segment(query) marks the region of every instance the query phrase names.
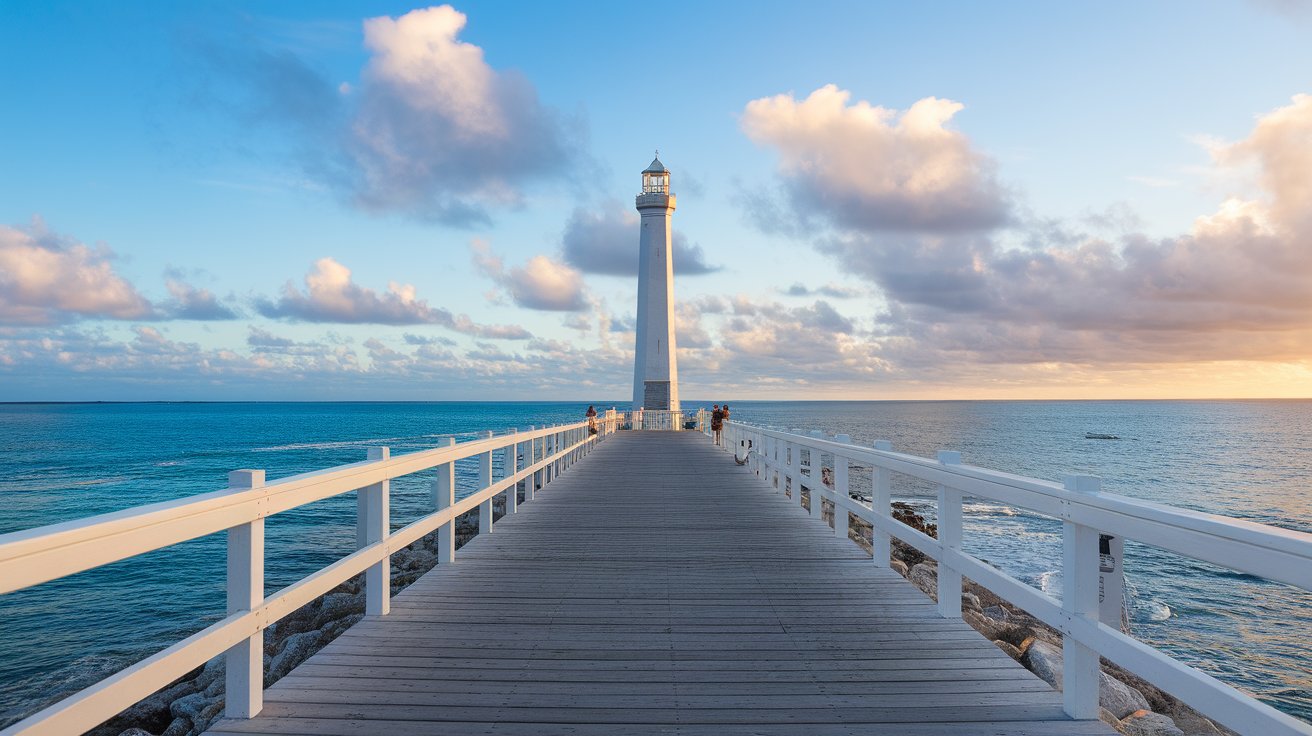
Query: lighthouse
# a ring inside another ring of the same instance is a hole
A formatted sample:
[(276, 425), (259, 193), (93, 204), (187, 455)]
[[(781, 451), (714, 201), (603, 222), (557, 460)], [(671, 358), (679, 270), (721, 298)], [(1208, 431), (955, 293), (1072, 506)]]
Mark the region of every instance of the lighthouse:
[(674, 313), (673, 269), (670, 222), (677, 202), (670, 190), (670, 173), (660, 160), (658, 155), (642, 173), (642, 191), (636, 198), (636, 207), (640, 216), (637, 322), (633, 395), (633, 407), (654, 410), (679, 410)]

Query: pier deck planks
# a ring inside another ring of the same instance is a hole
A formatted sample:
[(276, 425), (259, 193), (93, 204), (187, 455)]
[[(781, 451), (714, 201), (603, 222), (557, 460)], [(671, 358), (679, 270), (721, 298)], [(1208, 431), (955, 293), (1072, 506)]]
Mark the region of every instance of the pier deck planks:
[(740, 734), (813, 736), (907, 734), (1052, 736), (1114, 733), (1103, 723), (1068, 720), (1059, 695), (960, 620), (944, 620), (921, 591), (815, 521), (712, 446), (703, 435), (690, 432), (619, 432), (502, 522), (458, 551), (456, 565), (438, 566), (393, 599), (391, 615), (359, 623), (266, 691), (263, 713), (249, 721), (222, 720), (209, 733), (335, 736), (434, 734)]

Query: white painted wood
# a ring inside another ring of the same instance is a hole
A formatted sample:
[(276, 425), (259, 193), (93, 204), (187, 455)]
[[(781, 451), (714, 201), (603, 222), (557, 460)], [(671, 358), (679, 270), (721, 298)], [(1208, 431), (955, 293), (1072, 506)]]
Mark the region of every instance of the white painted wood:
[[(264, 520), (260, 518), (228, 529), (227, 542), (227, 611), (229, 615), (248, 613), (257, 609), (264, 600)], [(234, 718), (249, 718), (259, 713), (262, 707), (263, 683), (263, 630), (259, 628), (249, 632), (248, 636), (228, 649), (226, 655), (226, 697), (225, 714)], [(235, 491), (259, 489), (265, 485), (264, 470), (237, 470), (229, 473), (229, 487)]]
[[(850, 468), (849, 461), (846, 456), (835, 454), (833, 458), (833, 474), (835, 495), (839, 502), (835, 504), (834, 529), (835, 536), (841, 539), (847, 539), (850, 529), (850, 514), (847, 509), (848, 504), (841, 502), (850, 499)], [(851, 444), (851, 437), (845, 434), (835, 435), (835, 442), (842, 445)]]
[[(938, 541), (945, 551), (945, 558), (940, 560), (937, 576), (938, 611), (945, 617), (957, 618), (961, 616), (962, 575), (958, 569), (954, 568), (946, 554), (946, 550), (960, 550), (963, 538), (962, 495), (961, 491), (946, 485), (938, 485)], [(941, 465), (959, 465), (961, 460), (959, 451), (939, 451), (937, 459)]]
[[(357, 527), (363, 530), (363, 542), (357, 546), (362, 547), (383, 542), (390, 533), (390, 481), (385, 480), (360, 490), (357, 495), (363, 502), (363, 516), (358, 516)], [(390, 556), (384, 555), (379, 561), (367, 568), (365, 574), (366, 615), (375, 616), (386, 615), (390, 609)], [(390, 457), (390, 449), (386, 447), (373, 447), (367, 449), (367, 460), (372, 461), (387, 461)]]
[[(519, 443), (507, 445), (503, 452), (503, 472), (507, 477), (515, 475), (517, 471), (517, 462)], [(506, 492), (506, 514), (510, 515), (516, 513), (518, 509), (518, 492), (516, 486), (511, 486)], [(515, 428), (510, 430), (510, 434), (517, 435), (519, 431)]]
[[(873, 469), (872, 484), (872, 508), (875, 514), (885, 517), (891, 517), (891, 471), (885, 467), (877, 466)], [(888, 567), (891, 563), (891, 539), (887, 531), (877, 526), (872, 526), (872, 560), (878, 567)], [(892, 443), (886, 440), (877, 440), (873, 445), (877, 451), (892, 452)]]
[[(1098, 530), (1066, 519), (1063, 523), (1063, 573), (1062, 606), (1066, 616), (1098, 620)], [(1072, 718), (1092, 718), (1098, 716), (1099, 660), (1098, 653), (1074, 637), (1063, 637), (1063, 662), (1064, 708)], [(1065, 489), (1079, 493), (1098, 493), (1101, 489), (1101, 480), (1093, 476), (1069, 476), (1065, 481)]]
[[(456, 487), (454, 462), (447, 462), (438, 466), (433, 488), (434, 494), (434, 507), (438, 512), (448, 509), (456, 503), (454, 495)], [(449, 564), (455, 561), (455, 541), (454, 520), (449, 520), (438, 527), (438, 540), (437, 551), (439, 564)], [(455, 445), (454, 437), (447, 437), (442, 443), (449, 447)]]
[[(478, 488), (486, 488), (492, 484), (492, 451), (490, 450), (478, 456)], [(480, 534), (490, 534), (493, 530), (493, 520), (492, 499), (489, 495), (479, 506), (479, 526)], [(489, 430), (484, 433), (484, 437), (492, 437), (493, 433)]]

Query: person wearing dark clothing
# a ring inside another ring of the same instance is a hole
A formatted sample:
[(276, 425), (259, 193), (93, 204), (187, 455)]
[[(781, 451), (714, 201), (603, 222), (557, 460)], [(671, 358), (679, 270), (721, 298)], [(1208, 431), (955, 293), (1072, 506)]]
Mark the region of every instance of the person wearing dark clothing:
[(718, 446), (721, 445), (721, 435), (724, 417), (724, 413), (717, 403), (713, 409), (711, 421), (711, 428), (713, 436), (714, 444)]
[(596, 420), (597, 414), (594, 406), (590, 405), (587, 410), (586, 415), (588, 423), (588, 427), (589, 435), (596, 435), (598, 432)]

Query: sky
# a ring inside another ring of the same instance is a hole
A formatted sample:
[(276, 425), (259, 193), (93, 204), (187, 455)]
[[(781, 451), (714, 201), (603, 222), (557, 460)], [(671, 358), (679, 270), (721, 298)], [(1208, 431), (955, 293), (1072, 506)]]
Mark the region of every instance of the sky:
[(216, 3), (0, 1), (0, 400), (580, 400), (619, 403), (631, 392), (638, 236), (633, 197), (656, 150), (672, 172), (679, 375), (684, 399), (1044, 399), (1312, 397), (1312, 43), (1312, 4), (1301, 0), (1130, 3), (464, 3), (430, 6), (391, 2)]

